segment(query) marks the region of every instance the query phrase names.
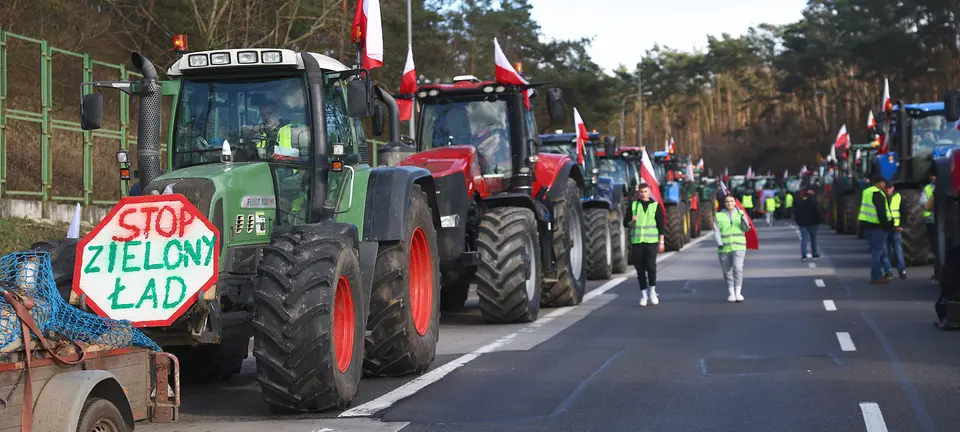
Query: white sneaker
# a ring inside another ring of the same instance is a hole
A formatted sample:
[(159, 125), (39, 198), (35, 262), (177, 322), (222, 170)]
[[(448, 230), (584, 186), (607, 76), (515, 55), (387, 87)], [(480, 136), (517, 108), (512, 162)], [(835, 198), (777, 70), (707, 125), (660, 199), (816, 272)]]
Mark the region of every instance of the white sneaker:
[(659, 304), (659, 300), (658, 295), (654, 293), (654, 294), (651, 295), (650, 299), (650, 303), (653, 305), (657, 305)]
[(639, 306), (643, 307), (647, 306), (648, 302), (648, 299), (646, 298), (642, 298), (639, 303)]
[(737, 302), (741, 302), (744, 301), (744, 297), (742, 295), (742, 287), (736, 287), (735, 294), (735, 298)]
[(727, 301), (730, 302), (734, 302), (736, 301), (736, 297), (734, 288), (733, 287), (729, 287), (728, 290), (729, 296), (728, 294)]
[(643, 307), (647, 306), (648, 302), (648, 295), (649, 289), (643, 289), (642, 292), (642, 297), (639, 303), (639, 306)]

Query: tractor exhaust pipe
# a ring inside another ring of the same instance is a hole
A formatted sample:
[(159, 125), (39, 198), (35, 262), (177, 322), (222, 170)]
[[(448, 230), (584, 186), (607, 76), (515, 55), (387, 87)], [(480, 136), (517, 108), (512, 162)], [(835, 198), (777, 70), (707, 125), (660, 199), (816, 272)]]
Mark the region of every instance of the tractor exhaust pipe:
[(399, 109), (396, 99), (388, 92), (379, 87), (375, 87), (380, 97), (380, 101), (387, 107), (387, 115), (389, 138), (389, 142), (393, 143), (401, 141), (400, 132)]
[(160, 137), (162, 106), (162, 99), (161, 84), (155, 67), (147, 58), (138, 53), (132, 53), (131, 57), (134, 67), (140, 71), (143, 77), (140, 81), (139, 98), (137, 148), (139, 179), (141, 190), (145, 190), (152, 181), (161, 174), (160, 163)]

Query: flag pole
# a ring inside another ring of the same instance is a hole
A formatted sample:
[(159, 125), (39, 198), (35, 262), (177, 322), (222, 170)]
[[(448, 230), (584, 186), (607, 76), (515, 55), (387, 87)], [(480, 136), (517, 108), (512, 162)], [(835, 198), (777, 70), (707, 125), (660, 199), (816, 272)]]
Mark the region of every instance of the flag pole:
[[(411, 116), (409, 122), (409, 137), (414, 140), (416, 135), (415, 128), (415, 121), (417, 108), (415, 94), (411, 104)], [(407, 0), (407, 18), (408, 46), (412, 46), (412, 0)]]

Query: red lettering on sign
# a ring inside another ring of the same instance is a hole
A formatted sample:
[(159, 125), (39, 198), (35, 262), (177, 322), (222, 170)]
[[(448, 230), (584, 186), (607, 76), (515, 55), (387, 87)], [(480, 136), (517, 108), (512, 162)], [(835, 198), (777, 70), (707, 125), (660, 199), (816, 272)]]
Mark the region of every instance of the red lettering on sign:
[(137, 227), (129, 224), (125, 221), (125, 217), (136, 212), (136, 208), (129, 208), (120, 213), (118, 220), (118, 225), (132, 233), (127, 237), (112, 236), (113, 241), (124, 242), (132, 240), (140, 235), (140, 229)]
[(179, 230), (179, 236), (182, 237), (184, 236), (186, 227), (193, 222), (196, 217), (192, 212), (188, 211), (185, 206), (180, 209)]
[(141, 207), (141, 213), (145, 214), (145, 218), (144, 231), (143, 236), (145, 239), (149, 237), (151, 224), (152, 220), (152, 215), (157, 212), (160, 208), (154, 206)]
[[(157, 212), (156, 223), (156, 232), (165, 238), (170, 238), (173, 234), (177, 232), (177, 221), (178, 219), (176, 213), (172, 207), (168, 206), (164, 206)], [(170, 227), (168, 231), (164, 231), (161, 222), (166, 211), (169, 215)]]

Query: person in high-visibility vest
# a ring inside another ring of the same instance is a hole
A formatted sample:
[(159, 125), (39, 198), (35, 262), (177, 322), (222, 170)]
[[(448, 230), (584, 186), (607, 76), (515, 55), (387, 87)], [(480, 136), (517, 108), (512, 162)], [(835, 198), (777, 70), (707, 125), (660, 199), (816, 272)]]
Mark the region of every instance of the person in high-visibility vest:
[(741, 196), (741, 203), (743, 207), (747, 212), (751, 212), (754, 207), (753, 201), (753, 197), (752, 193), (746, 193)]
[(889, 202), (885, 192), (886, 181), (882, 176), (876, 175), (870, 181), (874, 184), (862, 191), (862, 196), (858, 219), (869, 241), (871, 253), (871, 284), (885, 284), (891, 280), (887, 276), (891, 269), (886, 247), (888, 234), (892, 229), (892, 220), (890, 216)]
[[(900, 212), (902, 197), (898, 191), (896, 191), (892, 183), (886, 187), (886, 193), (889, 198), (889, 205), (893, 228), (888, 239), (888, 253), (893, 263), (897, 268), (900, 279), (906, 279), (906, 274), (904, 258), (903, 254), (901, 216)], [(887, 274), (888, 278), (892, 278), (892, 275)]]
[(715, 240), (717, 244), (720, 263), (728, 289), (728, 302), (741, 302), (745, 299), (742, 295), (743, 267), (747, 247), (745, 233), (750, 232), (750, 224), (746, 214), (737, 208), (735, 196), (727, 195), (724, 199), (724, 208), (715, 214), (713, 231)]
[(776, 200), (772, 196), (768, 196), (765, 200), (765, 219), (768, 226), (772, 226), (773, 221), (773, 217), (776, 210)]
[[(934, 216), (934, 207), (935, 203), (934, 197), (936, 178), (935, 174), (929, 175), (930, 183), (923, 188), (919, 201), (920, 204), (923, 209), (923, 215), (928, 241), (932, 250), (936, 250), (936, 245), (937, 237)], [(939, 260), (934, 259), (934, 273), (930, 280), (933, 282), (938, 282), (939, 268)]]
[(638, 187), (639, 200), (633, 202), (630, 208), (630, 217), (625, 218), (626, 226), (631, 227), (631, 257), (636, 270), (642, 297), (639, 303), (640, 307), (647, 306), (648, 301), (654, 305), (660, 304), (656, 289), (657, 255), (664, 251), (664, 233), (666, 232), (663, 206), (651, 198), (651, 190), (649, 184), (641, 183)]
[(784, 205), (785, 210), (784, 215), (785, 218), (793, 218), (794, 195), (791, 192), (787, 191), (785, 195), (785, 207)]

